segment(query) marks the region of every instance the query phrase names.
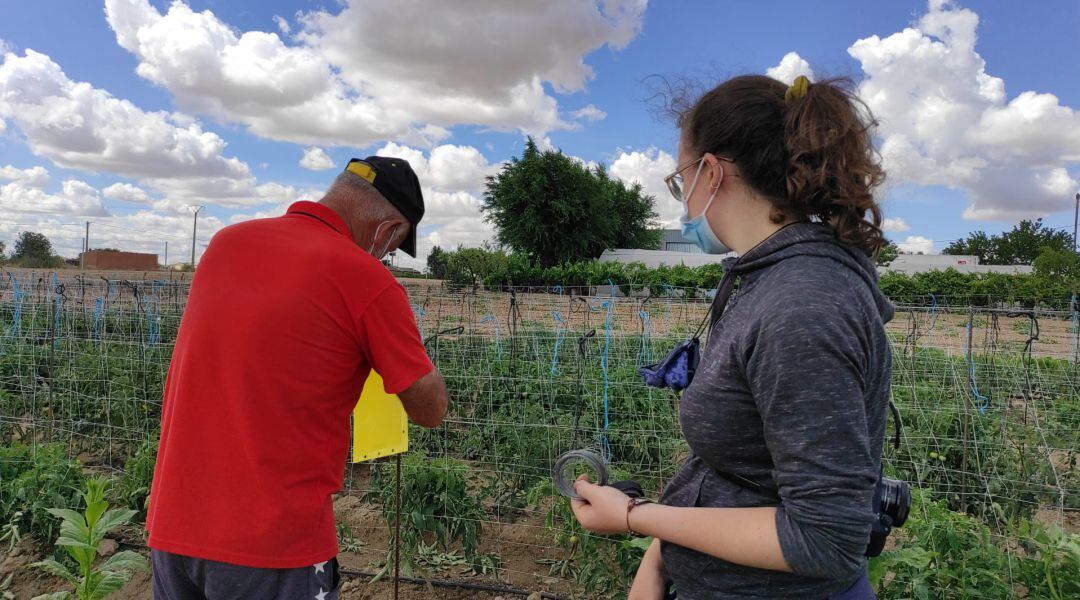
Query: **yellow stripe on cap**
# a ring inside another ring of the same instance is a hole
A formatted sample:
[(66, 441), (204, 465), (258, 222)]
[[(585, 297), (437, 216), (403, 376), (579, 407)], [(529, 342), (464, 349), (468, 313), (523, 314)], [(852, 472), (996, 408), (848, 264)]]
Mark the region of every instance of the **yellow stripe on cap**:
[(376, 174), (369, 164), (361, 162), (350, 162), (347, 167), (346, 170), (356, 175), (373, 184)]

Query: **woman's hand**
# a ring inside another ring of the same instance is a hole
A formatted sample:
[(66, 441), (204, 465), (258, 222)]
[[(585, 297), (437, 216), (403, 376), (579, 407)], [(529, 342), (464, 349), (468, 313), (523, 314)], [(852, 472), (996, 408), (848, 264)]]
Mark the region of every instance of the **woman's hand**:
[(628, 600), (663, 600), (666, 595), (667, 574), (663, 562), (660, 550), (660, 540), (655, 538), (643, 557), (628, 595)]
[(574, 484), (574, 489), (581, 499), (571, 500), (571, 506), (576, 518), (585, 529), (598, 534), (615, 534), (627, 532), (627, 514), (630, 497), (613, 487), (596, 485), (588, 481), (587, 476), (582, 475)]

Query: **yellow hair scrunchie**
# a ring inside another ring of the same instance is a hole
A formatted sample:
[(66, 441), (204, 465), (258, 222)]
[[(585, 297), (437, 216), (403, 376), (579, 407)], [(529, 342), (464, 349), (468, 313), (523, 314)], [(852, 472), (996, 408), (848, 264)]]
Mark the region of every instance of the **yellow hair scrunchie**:
[(810, 83), (809, 79), (806, 76), (800, 75), (794, 81), (790, 87), (785, 91), (785, 101), (790, 101), (794, 99), (803, 99), (807, 94)]

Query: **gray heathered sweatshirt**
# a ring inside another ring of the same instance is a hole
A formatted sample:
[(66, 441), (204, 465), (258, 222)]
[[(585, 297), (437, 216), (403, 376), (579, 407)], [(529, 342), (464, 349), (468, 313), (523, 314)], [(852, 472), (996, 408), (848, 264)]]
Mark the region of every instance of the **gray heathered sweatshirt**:
[(710, 337), (694, 380), (681, 399), (680, 424), (692, 452), (663, 494), (662, 503), (675, 506), (738, 507), (777, 505), (763, 493), (734, 484), (717, 474), (713, 468), (740, 475), (780, 493), (776, 522), (783, 555), (795, 573), (764, 570), (738, 565), (669, 543), (661, 545), (665, 567), (677, 586), (680, 600), (739, 598), (822, 598), (846, 590), (865, 570), (864, 553), (870, 530), (873, 489), (878, 478), (890, 388), (891, 352), (883, 325), (893, 317), (893, 307), (878, 289), (875, 265), (859, 251), (839, 243), (828, 225), (801, 223), (786, 227), (743, 256), (724, 264), (738, 286)]

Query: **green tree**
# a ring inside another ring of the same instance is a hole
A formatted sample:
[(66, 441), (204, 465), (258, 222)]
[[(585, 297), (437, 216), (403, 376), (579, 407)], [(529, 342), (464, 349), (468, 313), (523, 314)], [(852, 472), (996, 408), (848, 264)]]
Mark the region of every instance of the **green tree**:
[(1047, 278), (1058, 280), (1074, 286), (1080, 284), (1080, 254), (1074, 251), (1045, 247), (1033, 264), (1036, 275)]
[(446, 279), (455, 285), (470, 285), (482, 283), (484, 279), (492, 273), (504, 270), (508, 259), (502, 251), (484, 248), (463, 248), (459, 247), (457, 251), (448, 254), (446, 269)]
[(4, 264), (7, 260), (6, 253), (6, 246), (4, 242), (0, 240), (0, 265)]
[(1072, 235), (1068, 232), (1044, 226), (1041, 219), (1020, 221), (1012, 230), (998, 235), (989, 236), (981, 231), (974, 232), (965, 239), (954, 241), (943, 250), (943, 254), (960, 255), (978, 255), (981, 263), (1007, 265), (1032, 264), (1045, 248), (1057, 250), (1071, 250), (1073, 246)]
[(639, 185), (627, 187), (622, 181), (611, 178), (603, 167), (591, 168), (557, 150), (541, 151), (530, 137), (521, 157), (512, 159), (497, 175), (488, 178), (482, 209), (486, 219), (494, 225), (499, 243), (517, 252), (521, 252), (542, 267), (597, 258), (606, 249), (622, 247), (656, 248), (661, 238), (653, 221), (657, 214), (653, 211), (654, 197), (643, 195)]
[(437, 279), (446, 279), (447, 265), (449, 254), (440, 247), (434, 246), (427, 258), (427, 270), (428, 274)]
[(63, 260), (55, 254), (50, 240), (43, 234), (35, 232), (23, 231), (16, 240), (12, 257), (12, 262), (22, 267), (35, 268), (53, 268), (59, 266)]
[(877, 258), (877, 266), (887, 266), (899, 256), (900, 252), (898, 246), (894, 243), (890, 242), (880, 249)]

